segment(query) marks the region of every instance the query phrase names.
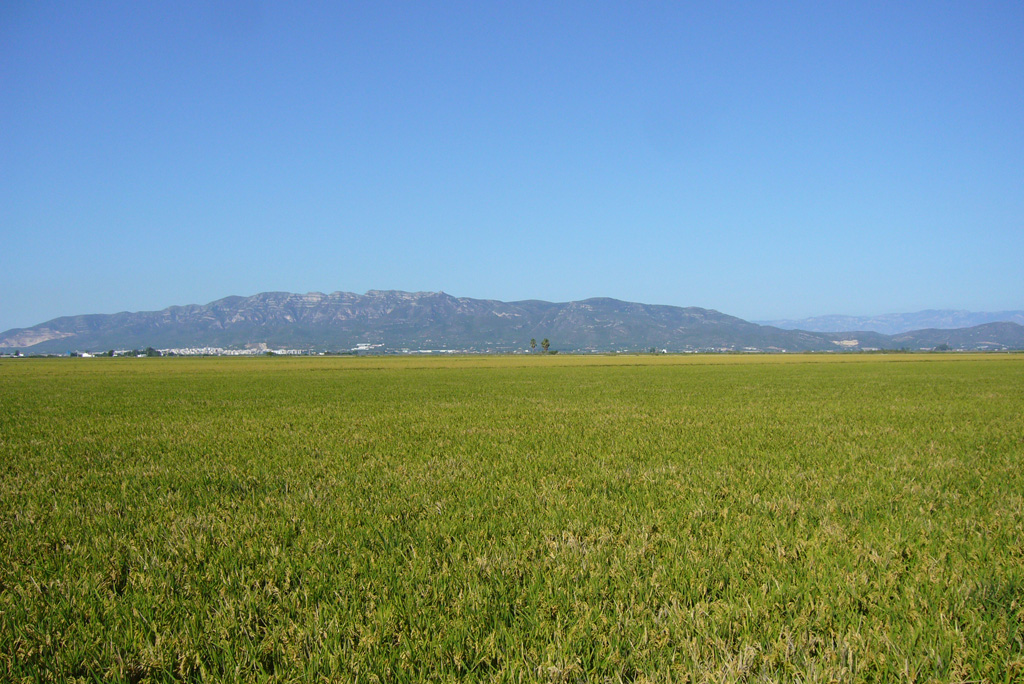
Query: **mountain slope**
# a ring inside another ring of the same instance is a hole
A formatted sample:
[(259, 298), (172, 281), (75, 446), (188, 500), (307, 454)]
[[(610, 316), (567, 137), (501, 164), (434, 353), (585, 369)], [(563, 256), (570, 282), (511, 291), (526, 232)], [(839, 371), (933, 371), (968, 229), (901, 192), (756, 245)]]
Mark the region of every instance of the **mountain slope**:
[(534, 300), (511, 302), (454, 297), (442, 292), (371, 291), (361, 295), (346, 292), (296, 294), (274, 291), (246, 297), (228, 297), (203, 305), (175, 306), (159, 311), (62, 317), (30, 328), (10, 330), (0, 336), (0, 349), (17, 349), (34, 354), (151, 347), (164, 349), (194, 347), (241, 348), (254, 345), (340, 351), (371, 343), (386, 351), (441, 349), (502, 352), (526, 349), (531, 338), (552, 340), (552, 348), (567, 351), (641, 350), (653, 347), (675, 351), (698, 350), (850, 350), (866, 348), (930, 348), (945, 344), (955, 348), (1024, 348), (1024, 327), (1010, 323), (980, 330), (958, 331), (927, 330), (892, 337), (875, 333), (824, 333), (763, 326), (709, 309), (639, 304), (601, 297), (563, 304)]
[(957, 349), (995, 350), (1024, 348), (1021, 338), (1024, 328), (1020, 324), (1009, 322), (996, 322), (971, 327), (951, 330), (943, 329), (930, 329), (914, 331), (892, 336), (893, 346), (900, 348), (934, 348), (943, 345)]

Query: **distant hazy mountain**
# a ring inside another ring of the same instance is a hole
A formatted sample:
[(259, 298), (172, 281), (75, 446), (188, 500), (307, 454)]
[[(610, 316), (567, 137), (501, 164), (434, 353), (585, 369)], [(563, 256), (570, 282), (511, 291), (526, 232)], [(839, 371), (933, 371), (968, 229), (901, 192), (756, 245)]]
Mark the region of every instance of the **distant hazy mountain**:
[(369, 291), (364, 295), (343, 292), (296, 294), (277, 292), (221, 299), (206, 305), (171, 307), (161, 311), (63, 317), (30, 328), (16, 329), (0, 334), (0, 349), (17, 349), (27, 353), (55, 353), (153, 347), (159, 349), (197, 347), (241, 348), (255, 346), (341, 351), (372, 344), (379, 351), (438, 349), (504, 352), (528, 349), (530, 338), (551, 340), (552, 349), (564, 351), (597, 351), (661, 349), (672, 351), (704, 350), (777, 351), (852, 350), (870, 348), (929, 348), (945, 344), (955, 348), (1024, 348), (1024, 327), (1014, 324), (968, 331), (924, 331), (893, 337), (876, 333), (821, 333), (759, 325), (712, 310), (693, 307), (656, 306), (603, 298), (564, 303), (531, 300), (511, 302), (454, 297), (442, 292)]
[(972, 327), (994, 322), (1011, 322), (1024, 325), (1024, 311), (974, 312), (955, 310), (927, 310), (914, 313), (897, 313), (874, 316), (852, 316), (838, 315), (820, 316), (796, 320), (757, 321), (761, 324), (789, 330), (797, 329), (818, 332), (871, 331), (891, 335), (895, 335), (915, 330), (930, 329), (951, 329)]

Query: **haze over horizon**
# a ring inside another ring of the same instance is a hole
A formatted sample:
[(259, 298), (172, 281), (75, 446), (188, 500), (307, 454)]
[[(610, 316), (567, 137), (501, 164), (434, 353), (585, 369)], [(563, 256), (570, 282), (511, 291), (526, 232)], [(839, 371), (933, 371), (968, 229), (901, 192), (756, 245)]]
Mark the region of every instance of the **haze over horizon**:
[(152, 310), (268, 291), (439, 291), (479, 299), (568, 301), (600, 296), (652, 304), (706, 307), (751, 321), (954, 309), (985, 311), (1024, 309), (1024, 9), (1020, 2), (823, 5), (811, 2), (700, 6), (593, 3), (285, 5), (222, 2), (65, 4), (13, 2), (0, 9), (0, 331), (32, 326), (62, 315)]

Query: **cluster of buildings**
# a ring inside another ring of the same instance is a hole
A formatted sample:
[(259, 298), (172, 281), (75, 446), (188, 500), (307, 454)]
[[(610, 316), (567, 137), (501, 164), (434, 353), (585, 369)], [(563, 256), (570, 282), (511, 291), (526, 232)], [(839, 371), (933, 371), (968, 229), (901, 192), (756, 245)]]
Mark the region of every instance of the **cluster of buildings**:
[(240, 349), (226, 349), (217, 347), (181, 348), (174, 348), (157, 350), (164, 356), (239, 356), (276, 355), (298, 356), (303, 355), (314, 355), (318, 353), (304, 349), (271, 349), (264, 346), (263, 347)]

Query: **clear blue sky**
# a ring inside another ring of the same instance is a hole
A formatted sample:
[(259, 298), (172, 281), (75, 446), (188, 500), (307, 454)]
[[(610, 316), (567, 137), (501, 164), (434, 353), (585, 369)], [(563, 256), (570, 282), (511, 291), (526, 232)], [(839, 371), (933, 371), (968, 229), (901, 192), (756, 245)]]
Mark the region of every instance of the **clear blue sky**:
[(33, 325), (60, 315), (155, 309), (265, 291), (442, 290), (462, 297), (565, 301), (594, 296), (715, 309), (750, 319), (961, 308), (981, 311), (1024, 307), (1024, 2), (588, 2), (62, 3), (9, 0), (0, 5), (0, 329)]

